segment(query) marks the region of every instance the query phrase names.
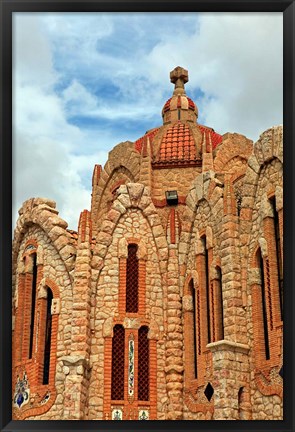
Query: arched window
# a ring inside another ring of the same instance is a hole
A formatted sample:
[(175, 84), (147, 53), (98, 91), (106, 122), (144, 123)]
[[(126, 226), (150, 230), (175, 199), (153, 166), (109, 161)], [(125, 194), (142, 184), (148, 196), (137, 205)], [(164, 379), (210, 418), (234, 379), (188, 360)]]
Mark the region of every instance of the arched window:
[(149, 399), (149, 357), (150, 357), (149, 352), (148, 326), (143, 326), (139, 328), (138, 337), (138, 400), (143, 401), (148, 401)]
[(216, 268), (217, 277), (216, 284), (216, 292), (215, 290), (216, 298), (216, 321), (217, 329), (216, 333), (217, 337), (217, 341), (220, 340), (224, 339), (224, 330), (223, 309), (223, 303), (222, 282), (222, 274), (221, 269), (218, 265)]
[(30, 326), (29, 347), (29, 359), (33, 358), (32, 357), (33, 345), (34, 329), (34, 325), (36, 298), (37, 276), (37, 257), (36, 253), (35, 253), (30, 256), (30, 257), (33, 261), (32, 283), (31, 290), (31, 307)]
[(273, 228), (275, 239), (275, 246), (276, 262), (278, 282), (279, 297), (280, 305), (280, 311), (281, 321), (283, 318), (283, 266), (281, 248), (281, 241), (279, 223), (279, 218), (278, 213), (276, 209), (276, 197), (274, 196), (270, 198), (270, 202), (272, 206), (274, 218), (273, 216)]
[(125, 330), (122, 325), (117, 324), (114, 327), (112, 345), (112, 368), (111, 391), (111, 396), (112, 400), (124, 400), (124, 374), (125, 352)]
[(249, 398), (249, 391), (244, 387), (240, 387), (238, 394), (238, 419), (241, 420), (251, 420), (251, 406)]
[(203, 278), (204, 283), (203, 285), (205, 289), (206, 308), (207, 334), (207, 343), (211, 343), (211, 333), (210, 312), (210, 301), (209, 280), (209, 260), (207, 244), (206, 236), (205, 235), (201, 237), (201, 239), (204, 250), (203, 268), (201, 270)]
[(48, 384), (49, 382), (50, 360), (51, 344), (52, 324), (51, 305), (52, 307), (53, 294), (51, 290), (52, 289), (47, 288), (47, 301), (46, 316), (45, 333), (44, 356), (44, 360), (43, 365), (44, 363), (43, 376), (43, 384)]
[(257, 252), (257, 265), (260, 270), (260, 276), (261, 284), (260, 282), (261, 292), (261, 297), (262, 319), (262, 330), (264, 334), (265, 359), (267, 360), (270, 359), (269, 335), (268, 329), (267, 316), (266, 296), (265, 287), (265, 282), (264, 263), (260, 247)]
[(197, 342), (196, 321), (196, 295), (193, 280), (192, 278), (189, 283), (188, 289), (190, 294), (192, 298), (192, 311), (190, 314), (190, 319), (188, 323), (189, 328), (187, 330), (191, 332), (191, 336), (193, 348), (193, 354), (192, 358), (193, 366), (193, 375), (196, 380), (197, 376)]
[(138, 262), (137, 253), (138, 246), (135, 244), (129, 244), (128, 247), (127, 268), (126, 271), (126, 312), (138, 313), (138, 284), (139, 266)]

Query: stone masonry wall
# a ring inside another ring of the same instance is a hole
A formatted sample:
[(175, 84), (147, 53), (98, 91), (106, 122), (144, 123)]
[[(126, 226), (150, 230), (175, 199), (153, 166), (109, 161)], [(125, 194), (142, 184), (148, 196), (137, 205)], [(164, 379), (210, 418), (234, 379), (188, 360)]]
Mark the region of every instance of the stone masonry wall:
[[(47, 235), (39, 226), (34, 225), (27, 230), (20, 245), (17, 270), (21, 270), (22, 262), (22, 256), (26, 245), (33, 239), (42, 249), (42, 259), (39, 252), (37, 255), (38, 259), (43, 261), (43, 276), (37, 289), (37, 297), (47, 280), (53, 281), (59, 289), (60, 295), (60, 311), (57, 335), (56, 360), (56, 367), (55, 380), (53, 387), (46, 385), (39, 385), (35, 382), (35, 378), (30, 376), (31, 368), (29, 361), (21, 364), (20, 369), (26, 370), (31, 388), (30, 400), (29, 404), (24, 407), (24, 411), (15, 409), (14, 415), (18, 416), (20, 412), (24, 415), (31, 414), (35, 414), (27, 419), (58, 419), (63, 417), (64, 401), (64, 377), (62, 367), (61, 357), (69, 353), (71, 349), (71, 324), (72, 320), (71, 316), (72, 306), (72, 287), (71, 278), (60, 256)], [(49, 389), (50, 395), (48, 400), (43, 400)], [(14, 301), (17, 303), (18, 291), (16, 288)], [(16, 287), (18, 286), (18, 276), (16, 282)], [(25, 411), (29, 408), (26, 414)]]
[[(103, 406), (104, 379), (110, 372), (111, 363), (104, 365), (104, 338), (112, 336), (112, 329), (119, 316), (119, 304), (118, 300), (120, 280), (120, 271), (119, 260), (121, 243), (129, 240), (143, 242), (146, 252), (146, 290), (145, 319), (149, 326), (152, 334), (157, 335), (157, 368), (158, 372), (157, 379), (157, 418), (165, 418), (164, 405), (167, 400), (164, 368), (165, 354), (163, 336), (164, 338), (164, 315), (165, 306), (163, 294), (163, 269), (159, 265), (159, 247), (164, 246), (163, 228), (152, 204), (147, 191), (143, 190), (143, 185), (128, 184), (120, 187), (115, 201), (102, 226), (102, 231), (97, 235), (98, 243), (107, 247), (104, 253), (97, 244), (98, 261), (102, 252), (104, 257), (101, 263), (98, 280), (93, 279), (93, 286), (95, 301), (92, 310), (92, 324), (93, 332), (91, 361), (92, 365), (92, 374), (89, 395), (89, 419), (102, 418)], [(107, 232), (112, 233), (110, 237)]]
[[(259, 352), (263, 351), (263, 340), (260, 347), (255, 343), (254, 336), (255, 329), (254, 324), (255, 315), (253, 309), (256, 305), (253, 295), (253, 284), (260, 283), (260, 278), (253, 267), (253, 262), (256, 250), (259, 246), (265, 259), (269, 259), (269, 255), (274, 244), (274, 238), (270, 238), (265, 230), (264, 220), (268, 215), (272, 216), (268, 199), (271, 195), (276, 195), (277, 210), (282, 223), (282, 189), (283, 185), (282, 156), (282, 127), (275, 127), (263, 133), (254, 148), (254, 154), (249, 160), (249, 165), (245, 176), (241, 216), (243, 220), (241, 224), (241, 238), (243, 243), (241, 247), (243, 268), (247, 269), (247, 279), (243, 281), (243, 290), (246, 290), (247, 318), (247, 331), (250, 346), (249, 361), (251, 392), (252, 420), (282, 419), (283, 414), (282, 397), (282, 381), (278, 373), (282, 363), (282, 322), (274, 317), (277, 328), (277, 335), (274, 340), (274, 346), (271, 345), (271, 360), (260, 363)], [(272, 265), (270, 269), (271, 275), (276, 265)], [(273, 303), (273, 315), (277, 306)], [(270, 310), (267, 308), (268, 318)], [(259, 374), (263, 370), (265, 375)], [(270, 337), (272, 340), (272, 334), (270, 330)]]
[(159, 169), (153, 170), (152, 179), (153, 186), (152, 193), (153, 199), (160, 200), (165, 199), (165, 191), (170, 190), (177, 190), (179, 196), (186, 197), (193, 181), (200, 171), (199, 168), (194, 167), (192, 168), (186, 168), (184, 176), (184, 169), (178, 168), (163, 169)]
[[(67, 223), (59, 218), (54, 202), (42, 198), (27, 200), (21, 209), (15, 232), (13, 248), (13, 322), (14, 330), (13, 389), (16, 388), (17, 375), (27, 372), (30, 400), (20, 408), (14, 405), (14, 419), (109, 419), (111, 414), (111, 350), (114, 324), (122, 324), (127, 335), (135, 334), (135, 345), (139, 326), (149, 326), (150, 366), (150, 400), (147, 404), (151, 419), (209, 420), (213, 419), (278, 420), (283, 418), (282, 380), (278, 373), (283, 363), (282, 340), (283, 323), (280, 316), (274, 220), (274, 213), (271, 202), (274, 196), (283, 253), (283, 174), (282, 126), (265, 131), (254, 146), (251, 140), (237, 134), (224, 134), (222, 143), (212, 153), (205, 155), (210, 163), (192, 168), (152, 169), (150, 144), (139, 154), (131, 142), (121, 143), (113, 149), (103, 170), (99, 165), (94, 169), (91, 212), (84, 210), (81, 214), (77, 238), (67, 230)], [(29, 254), (37, 252), (37, 292), (35, 326), (45, 309), (47, 285), (52, 291), (54, 299), (52, 318), (53, 328), (51, 365), (55, 366), (48, 386), (41, 384), (37, 364), (43, 360), (38, 353), (39, 333), (35, 330), (32, 359), (28, 359), (28, 347), (21, 353), (20, 339), (29, 340), (30, 314), (21, 312), (30, 306), (30, 288), (32, 284), (32, 261)], [(125, 313), (127, 251), (129, 243), (136, 244), (139, 269), (139, 308), (137, 314)], [(264, 349), (261, 292), (262, 276), (257, 260), (257, 250), (261, 250), (265, 275), (265, 295), (270, 354), (268, 359)], [(193, 371), (192, 325), (193, 293), (195, 293), (195, 314), (197, 358), (197, 378)], [(141, 405), (135, 398), (129, 407), (125, 399), (124, 415), (135, 419)], [(176, 189), (180, 200), (177, 207), (166, 206), (165, 191)], [(222, 288), (223, 329), (220, 325), (219, 282)], [(166, 125), (155, 138), (153, 154), (159, 144)], [(206, 299), (206, 261), (208, 257), (208, 295)], [(209, 400), (206, 395), (209, 388), (214, 391)], [(211, 340), (208, 333), (208, 308)], [(136, 183), (141, 178), (144, 184)]]

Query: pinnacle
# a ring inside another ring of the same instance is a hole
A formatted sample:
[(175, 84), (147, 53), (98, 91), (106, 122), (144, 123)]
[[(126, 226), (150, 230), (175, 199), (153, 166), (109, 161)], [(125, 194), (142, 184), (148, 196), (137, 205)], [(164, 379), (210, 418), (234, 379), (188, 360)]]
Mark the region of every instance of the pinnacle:
[(185, 91), (184, 84), (188, 82), (188, 71), (185, 69), (179, 66), (177, 66), (174, 70), (170, 72), (170, 81), (175, 84), (174, 95), (180, 94), (185, 94)]

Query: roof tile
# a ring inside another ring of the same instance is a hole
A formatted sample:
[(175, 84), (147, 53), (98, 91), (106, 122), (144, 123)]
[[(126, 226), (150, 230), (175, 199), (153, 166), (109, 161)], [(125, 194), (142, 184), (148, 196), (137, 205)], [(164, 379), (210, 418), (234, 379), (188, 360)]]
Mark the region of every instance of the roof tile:
[(179, 121), (171, 126), (163, 137), (158, 155), (155, 161), (157, 163), (163, 163), (167, 164), (177, 162), (191, 162), (196, 161), (197, 157), (196, 152), (196, 148), (193, 136), (188, 125), (184, 124)]

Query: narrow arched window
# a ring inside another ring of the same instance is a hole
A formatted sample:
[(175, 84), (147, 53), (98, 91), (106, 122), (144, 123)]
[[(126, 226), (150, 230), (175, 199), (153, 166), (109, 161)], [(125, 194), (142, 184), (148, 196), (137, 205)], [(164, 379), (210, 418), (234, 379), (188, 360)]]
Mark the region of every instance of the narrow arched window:
[(207, 244), (206, 236), (204, 235), (201, 239), (201, 240), (203, 244), (204, 252), (204, 256), (202, 272), (203, 277), (206, 296), (206, 307), (207, 329), (207, 343), (211, 343), (211, 334), (210, 313), (210, 295), (209, 288), (210, 290), (209, 283), (209, 260)]
[(243, 388), (242, 386), (239, 390), (238, 395), (238, 415), (240, 420), (242, 420), (243, 419), (242, 414), (242, 410), (243, 394)]
[(268, 329), (266, 300), (265, 283), (264, 263), (260, 248), (258, 249), (257, 254), (257, 263), (259, 267), (260, 271), (260, 276), (261, 284), (260, 282), (261, 290), (261, 295), (262, 317), (262, 324), (263, 328), (262, 330), (264, 334), (264, 340), (265, 356), (266, 360), (270, 359), (269, 335)]
[(126, 312), (131, 312), (135, 313), (138, 312), (138, 281), (139, 267), (138, 263), (137, 252), (138, 246), (135, 244), (129, 244), (128, 247), (127, 268), (126, 271)]
[(50, 361), (51, 347), (51, 340), (52, 318), (51, 309), (53, 297), (52, 291), (48, 288), (47, 289), (47, 302), (46, 315), (45, 334), (44, 355), (44, 359), (43, 380), (43, 384), (48, 384), (49, 382)]
[(216, 268), (217, 275), (216, 292), (216, 312), (217, 336), (217, 340), (221, 340), (224, 339), (224, 328), (223, 307), (223, 303), (222, 282), (222, 274), (221, 269), (218, 265)]
[(188, 285), (189, 291), (190, 296), (191, 294), (192, 300), (192, 307), (191, 318), (189, 324), (190, 329), (186, 329), (191, 332), (191, 334), (193, 341), (193, 354), (192, 358), (193, 364), (193, 372), (195, 380), (197, 377), (197, 342), (196, 321), (196, 295), (193, 281), (192, 278)]
[(143, 326), (139, 328), (138, 339), (138, 400), (143, 401), (149, 401), (149, 364), (150, 358), (149, 351), (148, 326)]
[(283, 318), (283, 266), (281, 248), (281, 241), (279, 224), (279, 220), (278, 213), (276, 209), (276, 197), (274, 196), (270, 198), (270, 202), (272, 206), (273, 212), (274, 217), (273, 218), (274, 229), (275, 239), (276, 264), (277, 265), (278, 287), (279, 293), (280, 309), (281, 321)]
[(33, 346), (34, 328), (35, 311), (36, 299), (37, 276), (37, 257), (36, 253), (35, 253), (31, 255), (31, 259), (33, 259), (33, 269), (32, 278), (31, 299), (31, 308), (30, 327), (29, 348), (29, 359), (33, 358), (32, 357)]
[(125, 330), (122, 325), (117, 324), (114, 327), (112, 345), (112, 368), (111, 391), (111, 396), (112, 400), (124, 400), (124, 373), (125, 351)]

